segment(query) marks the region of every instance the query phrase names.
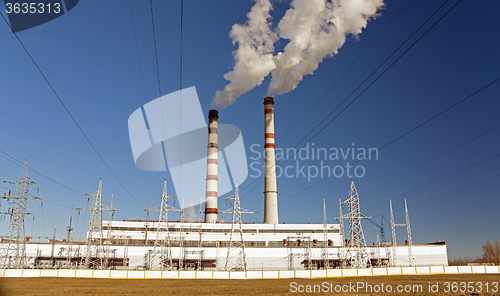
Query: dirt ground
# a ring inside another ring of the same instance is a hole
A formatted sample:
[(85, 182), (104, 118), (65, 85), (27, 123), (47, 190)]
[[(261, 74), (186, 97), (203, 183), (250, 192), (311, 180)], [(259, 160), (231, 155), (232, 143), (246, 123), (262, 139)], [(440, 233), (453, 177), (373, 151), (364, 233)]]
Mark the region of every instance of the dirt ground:
[[(500, 295), (500, 275), (465, 275), (432, 275), (364, 277), (316, 279), (247, 280), (142, 280), (82, 279), (52, 278), (0, 278), (0, 295), (129, 295), (257, 295), (261, 296), (270, 295), (292, 295), (296, 294), (319, 295), (459, 295)], [(314, 285), (316, 285), (316, 293), (314, 293)], [(388, 292), (390, 286), (392, 292)], [(398, 293), (398, 287), (402, 292)]]

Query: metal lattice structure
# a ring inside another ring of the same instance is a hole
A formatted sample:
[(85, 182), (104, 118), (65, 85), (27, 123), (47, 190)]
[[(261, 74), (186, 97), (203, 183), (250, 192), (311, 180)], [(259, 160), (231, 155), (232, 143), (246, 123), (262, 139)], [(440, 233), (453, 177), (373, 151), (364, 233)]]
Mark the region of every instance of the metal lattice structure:
[(397, 261), (395, 253), (396, 251), (396, 237), (395, 226), (402, 226), (406, 228), (407, 236), (406, 243), (408, 247), (408, 254), (409, 266), (415, 266), (415, 259), (413, 255), (412, 244), (412, 238), (410, 224), (409, 216), (408, 212), (406, 198), (405, 201), (405, 224), (395, 224), (394, 219), (392, 205), (392, 201), (390, 200), (391, 227), (392, 240), (393, 254), (394, 260), (393, 258), (392, 266), (397, 266)]
[(89, 229), (87, 235), (85, 252), (81, 264), (84, 268), (102, 269), (106, 268), (105, 263), (107, 262), (106, 255), (106, 251), (103, 244), (104, 240), (102, 221), (102, 211), (115, 211), (110, 207), (102, 205), (102, 177), (99, 182), (98, 192), (91, 194), (85, 194), (88, 196), (93, 196), (92, 207), (80, 208), (76, 210), (90, 210), (91, 212), (89, 224)]
[(327, 231), (328, 231), (327, 226), (328, 228), (327, 221), (327, 217), (326, 210), (325, 199), (323, 199), (323, 222), (324, 242), (324, 246), (322, 251), (323, 267), (326, 269), (331, 267), (330, 261), (329, 260), (329, 256), (328, 252), (329, 252), (328, 238)]
[[(184, 211), (180, 211), (180, 233), (179, 252), (178, 269), (183, 271), (184, 267), (184, 261), (187, 257), (187, 245), (184, 244), (184, 229), (185, 215)], [(182, 199), (182, 207), (184, 204), (184, 199)]]
[(371, 267), (371, 261), (367, 250), (366, 243), (361, 225), (361, 220), (366, 218), (360, 211), (359, 197), (353, 180), (351, 183), (348, 199), (342, 203), (348, 206), (348, 213), (342, 218), (349, 220), (349, 230), (347, 242), (347, 249), (345, 259), (346, 263), (346, 267), (358, 268)]
[(247, 266), (245, 250), (245, 244), (243, 238), (242, 223), (241, 214), (246, 213), (255, 213), (241, 208), (240, 205), (238, 183), (236, 183), (235, 192), (234, 197), (229, 197), (225, 200), (233, 200), (233, 211), (223, 211), (220, 213), (232, 213), (232, 225), (231, 229), (229, 245), (226, 260), (225, 266), (225, 270), (247, 270)]
[(172, 244), (169, 229), (169, 224), (168, 211), (182, 211), (168, 205), (168, 198), (176, 198), (172, 195), (168, 195), (167, 190), (167, 182), (165, 178), (163, 191), (162, 195), (162, 199), (160, 207), (156, 207), (145, 210), (148, 211), (160, 211), (158, 222), (155, 241), (152, 256), (150, 256), (150, 262), (149, 264), (150, 268), (157, 267), (162, 270), (165, 269), (172, 270), (173, 266), (171, 244)]
[(340, 239), (342, 246), (343, 247), (338, 248), (338, 258), (339, 256), (341, 266), (344, 266), (345, 261), (344, 252), (344, 247), (346, 244), (345, 240), (344, 239), (344, 226), (343, 219), (342, 202), (340, 198), (339, 199), (339, 216), (337, 219), (337, 220), (339, 223), (339, 229)]
[[(114, 214), (113, 210), (109, 211), (108, 222), (106, 232), (106, 236), (105, 253), (104, 258), (105, 256), (105, 261), (104, 266), (109, 266), (110, 260), (110, 250), (112, 243), (111, 228), (112, 222), (112, 218)], [(111, 199), (110, 207), (112, 210), (113, 202), (113, 193)]]
[(406, 224), (407, 236), (408, 252), (409, 262), (409, 266), (415, 266), (415, 259), (413, 255), (412, 244), (412, 238), (410, 224), (409, 215), (408, 213), (407, 202), (405, 198), (405, 214)]
[(376, 258), (376, 265), (377, 267), (382, 266), (382, 261), (381, 257), (380, 244), (379, 236), (377, 233), (376, 240), (376, 250), (375, 254)]
[(392, 245), (391, 251), (390, 262), (389, 262), (391, 267), (393, 267), (397, 266), (396, 241), (396, 235), (394, 219), (392, 204), (392, 200), (388, 200), (390, 201), (390, 214), (391, 234), (391, 247)]
[(69, 225), (67, 228), (68, 235), (67, 238), (68, 245), (66, 262), (66, 266), (67, 268), (71, 268), (72, 266), (72, 248), (71, 237), (71, 233), (73, 230), (72, 226), (71, 228), (72, 222), (72, 217), (71, 215)]
[(2, 212), (3, 215), (10, 215), (10, 223), (2, 244), (0, 244), (0, 267), (5, 268), (23, 268), (27, 266), (26, 255), (25, 219), (26, 214), (32, 214), (26, 212), (27, 201), (33, 199), (40, 199), (28, 193), (29, 192), (30, 186), (38, 184), (30, 179), (29, 163), (28, 160), (26, 160), (16, 181), (4, 181), (4, 183), (15, 184), (17, 185), (16, 191), (14, 196), (9, 195), (1, 198), (6, 199), (10, 202), (12, 200), (13, 206), (6, 212)]
[[(310, 236), (288, 236), (286, 240), (288, 251), (288, 270), (295, 270), (294, 263), (294, 257), (304, 257), (305, 265), (305, 269), (311, 269), (313, 268), (311, 260), (311, 255), (312, 251), (311, 248), (312, 242)], [(303, 247), (303, 253), (293, 252), (298, 247)]]

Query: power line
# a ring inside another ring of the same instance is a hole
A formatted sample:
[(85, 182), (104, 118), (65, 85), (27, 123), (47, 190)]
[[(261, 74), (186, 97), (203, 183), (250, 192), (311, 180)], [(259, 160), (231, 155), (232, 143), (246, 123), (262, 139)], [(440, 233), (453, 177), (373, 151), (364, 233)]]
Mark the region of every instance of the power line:
[(143, 207), (132, 195), (119, 179), (101, 155), (97, 150), (78, 123), (64, 103), (47, 78), (43, 72), (18, 36), (14, 31), (2, 13), (0, 11), (0, 14), (7, 25), (11, 30), (14, 35), (25, 51), (34, 65), (42, 76), (45, 81), (59, 101), (77, 127), (98, 156), (111, 173), (119, 183), (134, 201), (142, 208)]
[[(179, 124), (179, 159), (183, 160), (182, 159), (182, 80), (183, 76), (182, 73), (183, 67), (182, 69), (183, 63), (183, 22), (183, 0), (181, 0), (180, 21), (180, 59), (179, 76), (180, 74), (179, 81), (180, 85), (179, 86), (179, 105), (180, 109)], [(183, 197), (182, 188), (182, 164), (179, 168), (179, 184), (180, 182), (179, 198), (182, 197), (182, 201), (184, 201)], [(184, 207), (185, 205), (181, 203), (181, 207)]]
[[(401, 8), (391, 20), (379, 33), (370, 43), (363, 51), (351, 64), (343, 73), (332, 85), (316, 102), (289, 131), (281, 140), (282, 141), (304, 120), (307, 116), (326, 96), (333, 88), (345, 75), (373, 44), (399, 15), (409, 3), (412, 0), (408, 0), (405, 5)], [(412, 36), (410, 36), (403, 44), (408, 40)], [(396, 51), (402, 46), (401, 45)]]
[[(430, 140), (446, 130), (457, 124), (473, 114), (486, 106), (496, 100), (500, 98), (500, 97), (496, 97), (474, 110), (465, 116), (461, 118), (445, 128), (424, 140), (420, 142), (419, 143), (408, 150), (395, 157), (383, 164), (372, 170), (371, 171), (372, 173), (377, 170), (388, 164), (414, 149)], [(364, 192), (363, 195), (367, 193), (369, 192)]]
[(96, 177), (98, 177), (97, 176), (76, 162), (71, 159), (60, 151), (58, 150), (40, 137), (35, 133), (30, 130), (18, 121), (13, 117), (8, 114), (8, 113), (1, 109), (0, 110), (2, 112), (12, 120), (18, 124), (23, 128), (30, 133), (49, 147), (63, 156), (67, 159), (75, 164), (92, 175)]
[(500, 125), (498, 125), (481, 134), (452, 149), (429, 161), (411, 170), (404, 174), (373, 189), (364, 193), (363, 195), (369, 194), (370, 193), (383, 187), (408, 175), (418, 170), (423, 167), (424, 167), (437, 160), (451, 153), (481, 137), (491, 132), (500, 127)]
[[(80, 192), (65, 185), (53, 179), (34, 169), (30, 166), (30, 171), (35, 173), (53, 182), (58, 185), (67, 189), (78, 195), (85, 196), (84, 193)], [(1, 157), (17, 165), (23, 166), (23, 163), (17, 160), (13, 157), (5, 152), (1, 151), (0, 152), (0, 153), (6, 155), (7, 157), (0, 155), (0, 157)]]
[[(497, 82), (500, 81), (500, 78), (498, 78), (493, 81), (482, 87), (478, 90), (467, 96), (463, 99), (454, 104), (423, 122), (415, 127), (399, 136), (381, 147), (377, 149), (377, 152), (383, 149), (404, 137), (421, 127), (445, 113), (455, 107), (469, 99), (483, 90)], [(315, 187), (321, 183), (329, 179), (333, 176), (335, 176), (336, 171), (332, 175), (319, 181), (312, 185), (306, 188), (301, 191), (294, 194), (285, 199), (278, 202), (279, 204), (288, 200), (296, 196), (301, 194), (306, 191)], [(352, 165), (362, 161), (362, 159), (353, 163)], [(340, 169), (344, 172), (344, 167)], [(368, 155), (371, 156), (374, 152)]]
[(409, 205), (414, 205), (429, 201), (446, 195), (460, 191), (474, 186), (500, 177), (500, 174), (499, 174), (492, 177), (485, 179), (482, 180), (466, 186), (456, 189), (452, 191), (435, 196), (415, 203)]
[[(454, 175), (471, 168), (475, 166), (490, 160), (496, 157), (500, 156), (500, 153), (496, 153), (498, 154), (493, 155), (475, 163), (453, 172), (443, 177), (434, 180), (430, 182), (413, 189), (404, 193), (403, 193), (391, 198), (393, 200), (399, 197), (404, 196), (409, 193), (411, 193), (425, 187), (430, 185), (447, 178)], [(391, 199), (387, 199), (383, 201), (368, 207), (364, 208), (366, 211), (366, 209), (374, 207), (390, 200)]]
[(142, 79), (145, 95), (147, 102), (148, 100), (148, 98), (146, 86), (144, 74), (142, 62), (140, 55), (139, 47), (137, 37), (134, 19), (133, 17), (133, 13), (131, 5), (131, 0), (129, 0), (129, 6), (132, 24), (137, 52), (140, 68)]
[[(390, 55), (353, 91), (338, 105), (318, 124), (305, 136), (300, 140), (298, 142), (293, 148), (295, 148), (318, 128), (324, 122), (366, 82), (407, 42), (448, 2), (447, 0), (437, 9), (394, 51)], [(462, 1), (458, 0), (454, 5), (411, 45), (391, 64), (378, 76), (359, 94), (345, 107), (310, 139), (301, 146), (303, 147), (317, 136), (337, 118), (349, 107), (367, 90), (397, 62), (415, 45), (433, 28), (457, 5)], [(263, 181), (262, 179), (259, 184), (245, 194), (242, 198), (244, 197), (257, 188)], [(287, 163), (290, 159), (296, 155), (296, 149), (294, 154), (286, 159), (281, 165)], [(251, 186), (257, 179), (256, 179), (243, 189), (244, 190)]]
[(151, 13), (152, 27), (154, 43), (155, 55), (156, 64), (157, 78), (159, 93), (160, 97), (162, 93), (161, 90), (160, 78), (158, 60), (157, 47), (156, 43), (155, 26), (154, 17), (152, 0), (150, 0)]

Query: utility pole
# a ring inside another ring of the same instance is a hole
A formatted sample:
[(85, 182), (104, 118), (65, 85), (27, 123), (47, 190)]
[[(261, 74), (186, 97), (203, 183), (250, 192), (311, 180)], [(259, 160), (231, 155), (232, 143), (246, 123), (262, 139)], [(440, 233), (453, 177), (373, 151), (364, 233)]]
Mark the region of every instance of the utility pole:
[(6, 234), (0, 247), (0, 267), (7, 268), (25, 268), (27, 264), (26, 259), (26, 247), (25, 224), (25, 216), (32, 213), (26, 213), (27, 201), (33, 199), (40, 199), (28, 193), (29, 192), (30, 185), (37, 185), (30, 177), (29, 164), (28, 160), (26, 160), (16, 181), (4, 181), (4, 183), (17, 184), (16, 192), (14, 196), (9, 195), (1, 198), (13, 201), (13, 207), (6, 212), (2, 212), (3, 215), (10, 215), (10, 223)]
[(376, 240), (376, 256), (377, 260), (376, 262), (376, 266), (381, 266), (382, 264), (380, 248), (380, 243), (379, 236), (377, 233)]
[(53, 268), (55, 265), (55, 260), (54, 256), (55, 246), (56, 228), (54, 225), (54, 230), (52, 242), (51, 255), (51, 264)]
[(68, 227), (67, 228), (68, 233), (67, 240), (68, 244), (67, 259), (67, 263), (66, 263), (68, 268), (71, 268), (72, 258), (72, 250), (71, 237), (71, 233), (73, 230), (72, 226), (71, 228), (72, 220), (72, 216), (70, 216), (70, 222)]
[[(112, 218), (114, 214), (113, 210), (109, 211), (108, 222), (107, 226), (105, 253), (105, 261), (104, 266), (109, 267), (110, 261), (110, 249), (112, 242), (111, 232), (111, 228)], [(114, 207), (113, 206), (113, 193), (111, 199), (110, 208)]]

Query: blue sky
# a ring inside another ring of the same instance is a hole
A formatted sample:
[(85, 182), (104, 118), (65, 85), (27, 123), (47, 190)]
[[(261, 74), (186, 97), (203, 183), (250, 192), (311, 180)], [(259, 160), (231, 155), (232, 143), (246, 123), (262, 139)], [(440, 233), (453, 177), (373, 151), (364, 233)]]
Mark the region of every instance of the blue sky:
[[(21, 167), (8, 159), (29, 159), (32, 168), (72, 190), (34, 173), (32, 177), (39, 185), (39, 196), (45, 203), (30, 201), (27, 209), (36, 216), (26, 220), (26, 235), (52, 236), (54, 224), (61, 240), (72, 214), (76, 236), (83, 237), (88, 227), (88, 212), (77, 213), (74, 208), (87, 206), (87, 198), (81, 194), (96, 192), (99, 178), (103, 178), (103, 198), (106, 205), (114, 194), (115, 219), (146, 219), (144, 209), (160, 204), (163, 179), (171, 179), (167, 173), (141, 171), (134, 165), (126, 122), (133, 111), (160, 96), (159, 91), (149, 1), (132, 1), (133, 25), (128, 1), (81, 1), (70, 13), (42, 25), (17, 34), (86, 135), (132, 196), (119, 184), (77, 128), (3, 20), (0, 25), (0, 87), (1, 91), (0, 118), (0, 177), (5, 180), (15, 179)], [(389, 220), (389, 198), (393, 198), (396, 223), (404, 223), (404, 198), (408, 200), (414, 244), (446, 240), (450, 259), (463, 255), (478, 256), (485, 241), (499, 239), (498, 219), (500, 178), (489, 179), (499, 174), (499, 141), (500, 82), (497, 82), (404, 137), (379, 151), (377, 159), (359, 162), (367, 172), (360, 178), (354, 178), (359, 193), (362, 212), (379, 222), (382, 214)], [(471, 1), (463, 0), (346, 110), (310, 142), (317, 148), (380, 148), (442, 111), (499, 78), (500, 58), (498, 54), (500, 35), (497, 22), (500, 6), (496, 1)], [(325, 59), (313, 75), (307, 75), (294, 91), (275, 97), (276, 146), (292, 148), (357, 87), (445, 1), (412, 1), (402, 10), (407, 1), (387, 0), (378, 17), (371, 20), (358, 38), (350, 36), (334, 58)], [(196, 86), (204, 114), (208, 112), (215, 93), (228, 83), (223, 77), (234, 65), (232, 53), (235, 49), (228, 34), (233, 24), (244, 24), (253, 1), (193, 1), (184, 1), (182, 52), (182, 88)], [(322, 223), (322, 198), (326, 199), (329, 223), (338, 215), (338, 199), (347, 199), (351, 177), (331, 178), (307, 190), (323, 179), (298, 177), (278, 179), (280, 223)], [(180, 89), (180, 1), (153, 1), (161, 94), (165, 95)], [(263, 101), (270, 80), (268, 76), (261, 85), (243, 95), (232, 105), (220, 111), (220, 122), (236, 125), (241, 129), (249, 158), (256, 155), (249, 149), (253, 143), (263, 145)], [(263, 215), (263, 185), (250, 176), (240, 187), (243, 208), (258, 211), (259, 218), (247, 216), (246, 222), (261, 222)], [(457, 2), (449, 1), (388, 63), (393, 61)], [(275, 1), (272, 13), (274, 27), (289, 7), (291, 1)], [(374, 242), (379, 229), (363, 222), (367, 244)], [(299, 166), (320, 166), (317, 160), (299, 161)], [(398, 243), (404, 243), (405, 230), (397, 229)], [(7, 219), (0, 221), (1, 235), (7, 231)], [(331, 166), (347, 164), (341, 160), (327, 162)], [(285, 43), (281, 39), (275, 49), (281, 51)], [(14, 188), (4, 184), (0, 192)], [(219, 198), (219, 210), (227, 207)], [(2, 201), (2, 211), (9, 207), (6, 201)], [(297, 165), (293, 159), (284, 165)], [(364, 88), (365, 83), (349, 102)]]

